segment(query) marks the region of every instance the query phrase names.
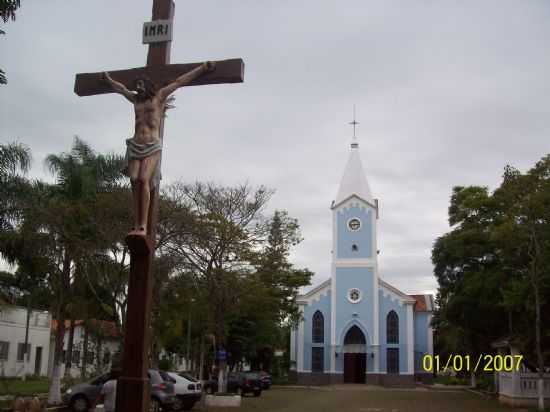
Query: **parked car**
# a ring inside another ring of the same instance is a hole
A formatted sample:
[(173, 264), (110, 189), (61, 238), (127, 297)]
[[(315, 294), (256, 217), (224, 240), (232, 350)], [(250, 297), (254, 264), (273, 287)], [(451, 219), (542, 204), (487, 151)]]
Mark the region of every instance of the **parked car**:
[[(227, 391), (243, 395), (251, 393), (255, 396), (260, 396), (262, 391), (262, 385), (259, 374), (250, 372), (234, 372), (228, 374), (227, 383)], [(215, 393), (218, 389), (218, 382), (217, 377), (213, 376), (204, 383), (204, 390), (208, 393)]]
[(272, 376), (268, 373), (264, 371), (263, 371), (258, 372), (258, 373), (260, 377), (260, 380), (262, 384), (262, 389), (265, 390), (269, 389), (272, 384)]
[(189, 374), (172, 372), (159, 371), (162, 378), (166, 381), (173, 383), (175, 388), (175, 400), (171, 407), (173, 411), (191, 410), (195, 403), (200, 400), (202, 393), (201, 383), (191, 376)]
[[(106, 373), (90, 381), (75, 385), (66, 390), (63, 396), (64, 403), (69, 405), (74, 412), (88, 412), (92, 404), (98, 396), (103, 386), (110, 378), (110, 373)], [(165, 382), (157, 370), (149, 369), (148, 374), (151, 386), (151, 399), (150, 410), (153, 412), (169, 410), (175, 399), (175, 391), (174, 384), (170, 382)]]

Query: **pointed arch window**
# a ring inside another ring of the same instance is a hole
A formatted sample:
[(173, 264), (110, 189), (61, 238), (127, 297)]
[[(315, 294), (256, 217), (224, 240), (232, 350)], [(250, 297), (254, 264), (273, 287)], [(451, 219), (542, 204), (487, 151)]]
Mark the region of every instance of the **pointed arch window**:
[(319, 310), (314, 313), (312, 320), (312, 343), (324, 343), (324, 316)]
[(386, 332), (387, 339), (387, 343), (391, 343), (398, 344), (399, 342), (399, 319), (397, 313), (392, 310), (387, 314), (386, 325), (387, 329)]

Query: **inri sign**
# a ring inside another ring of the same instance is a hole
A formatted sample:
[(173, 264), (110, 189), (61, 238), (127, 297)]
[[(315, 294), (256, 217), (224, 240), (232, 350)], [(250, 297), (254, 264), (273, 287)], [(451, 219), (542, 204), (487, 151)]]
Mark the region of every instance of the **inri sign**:
[(171, 41), (172, 39), (172, 20), (155, 20), (157, 21), (148, 22), (144, 23), (143, 30), (143, 36), (142, 43), (145, 44), (151, 43)]

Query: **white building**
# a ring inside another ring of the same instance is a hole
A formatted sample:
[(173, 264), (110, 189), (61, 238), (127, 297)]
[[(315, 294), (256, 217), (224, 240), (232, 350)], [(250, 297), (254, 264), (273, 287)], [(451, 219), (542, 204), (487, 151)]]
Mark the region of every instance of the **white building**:
[[(116, 326), (114, 322), (104, 321), (90, 320), (88, 331), (88, 346), (87, 351), (88, 355), (87, 370), (87, 374), (99, 374), (110, 370), (113, 357), (120, 350), (119, 335)], [(82, 371), (84, 351), (85, 329), (83, 320), (76, 320), (74, 328), (72, 356), (70, 375), (73, 377), (79, 377)], [(49, 377), (53, 369), (53, 365), (55, 345), (55, 332), (57, 323), (54, 319), (52, 323), (52, 331), (49, 357), (50, 361), (48, 367)], [(65, 372), (65, 362), (69, 340), (69, 320), (65, 320), (65, 326), (64, 347), (61, 370), (62, 377)]]
[[(2, 309), (0, 312), (0, 373), (7, 377), (11, 377), (22, 376), (25, 372), (25, 364), (23, 355), (26, 330), (27, 313), (27, 309), (23, 307), (11, 306)], [(26, 375), (35, 375), (46, 376), (48, 372), (48, 358), (50, 351), (50, 331), (51, 317), (48, 311), (38, 311), (32, 310), (29, 321), (28, 342), (28, 350), (26, 370)]]

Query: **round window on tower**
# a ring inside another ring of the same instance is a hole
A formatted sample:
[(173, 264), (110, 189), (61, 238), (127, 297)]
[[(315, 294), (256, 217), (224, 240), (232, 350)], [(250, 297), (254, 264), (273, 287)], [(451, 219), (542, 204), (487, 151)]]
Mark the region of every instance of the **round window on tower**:
[(357, 218), (353, 218), (348, 221), (348, 228), (352, 231), (356, 231), (360, 229), (361, 225), (361, 221)]
[(352, 303), (357, 303), (361, 300), (362, 296), (362, 295), (360, 290), (356, 288), (353, 288), (348, 291), (348, 300)]

